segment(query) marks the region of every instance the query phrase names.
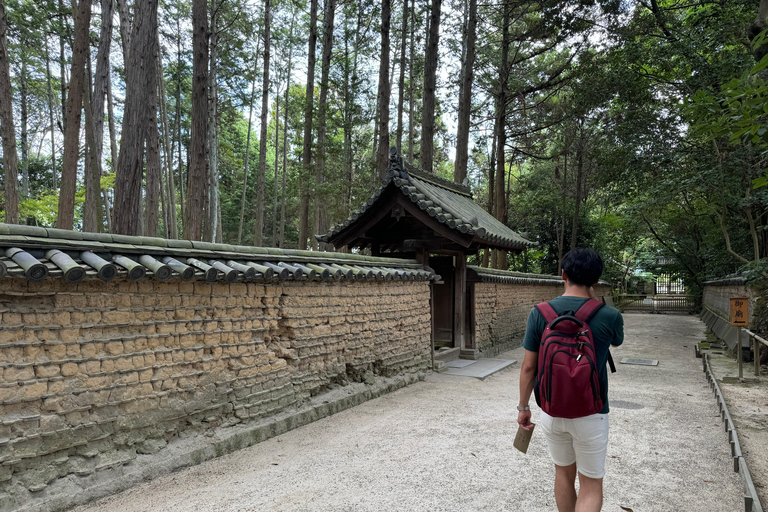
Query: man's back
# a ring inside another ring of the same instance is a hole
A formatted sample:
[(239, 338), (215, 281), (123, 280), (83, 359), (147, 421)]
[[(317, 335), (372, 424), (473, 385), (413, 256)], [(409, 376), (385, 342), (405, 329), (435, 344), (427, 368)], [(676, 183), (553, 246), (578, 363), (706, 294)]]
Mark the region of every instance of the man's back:
[[(601, 388), (606, 396), (603, 396), (604, 407), (601, 413), (607, 413), (609, 409), (607, 396), (608, 382), (606, 366), (610, 346), (618, 346), (622, 344), (624, 336), (623, 331), (623, 319), (619, 311), (614, 308), (604, 305), (590, 318), (589, 325), (593, 335), (597, 358), (598, 374)], [(534, 308), (529, 316), (526, 332), (523, 344), (524, 348), (533, 352), (538, 352), (542, 334), (546, 328), (547, 322), (538, 310)], [(566, 296), (560, 296), (549, 302), (557, 314), (576, 311), (589, 299), (584, 297)]]

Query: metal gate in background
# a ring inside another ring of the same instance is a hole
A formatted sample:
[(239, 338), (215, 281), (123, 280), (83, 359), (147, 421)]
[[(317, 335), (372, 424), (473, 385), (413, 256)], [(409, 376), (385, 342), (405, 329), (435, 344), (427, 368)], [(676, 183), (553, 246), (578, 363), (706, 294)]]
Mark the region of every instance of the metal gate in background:
[(695, 297), (686, 295), (650, 295), (630, 294), (614, 295), (613, 298), (614, 306), (622, 312), (676, 313), (695, 313)]

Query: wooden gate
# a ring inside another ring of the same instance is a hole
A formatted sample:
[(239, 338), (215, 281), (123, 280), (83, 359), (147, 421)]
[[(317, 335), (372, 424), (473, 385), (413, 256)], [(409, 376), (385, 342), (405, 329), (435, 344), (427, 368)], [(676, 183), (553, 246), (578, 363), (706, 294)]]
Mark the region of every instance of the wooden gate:
[(623, 312), (675, 313), (695, 313), (696, 304), (693, 296), (685, 295), (643, 295), (624, 294), (614, 296), (614, 304), (616, 308)]

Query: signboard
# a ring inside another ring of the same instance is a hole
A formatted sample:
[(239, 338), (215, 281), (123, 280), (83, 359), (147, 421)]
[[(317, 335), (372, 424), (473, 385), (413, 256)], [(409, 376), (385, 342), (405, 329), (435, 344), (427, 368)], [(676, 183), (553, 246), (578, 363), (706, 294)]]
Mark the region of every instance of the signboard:
[(746, 327), (749, 325), (748, 310), (748, 298), (740, 297), (732, 297), (730, 300), (730, 322), (732, 326), (741, 326)]

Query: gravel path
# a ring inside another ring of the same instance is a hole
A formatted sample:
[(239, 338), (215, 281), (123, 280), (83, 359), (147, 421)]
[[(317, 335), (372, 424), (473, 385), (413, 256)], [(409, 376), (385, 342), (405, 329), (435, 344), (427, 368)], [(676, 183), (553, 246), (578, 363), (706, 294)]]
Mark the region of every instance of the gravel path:
[[(512, 448), (515, 426), (519, 363), (484, 380), (433, 374), (419, 383), (235, 453), (157, 479), (114, 496), (77, 508), (76, 512), (133, 511), (397, 511), (556, 511), (552, 490), (554, 471), (541, 434), (535, 435), (526, 456)], [(694, 357), (693, 345), (703, 338), (704, 326), (694, 316), (626, 315), (626, 344), (613, 351), (619, 372), (610, 377), (611, 437), (608, 452), (604, 511), (743, 511), (740, 476), (732, 470), (729, 447), (714, 400), (701, 370), (701, 361)], [(623, 357), (659, 359), (657, 367), (618, 364)], [(501, 356), (522, 360), (522, 348)]]

